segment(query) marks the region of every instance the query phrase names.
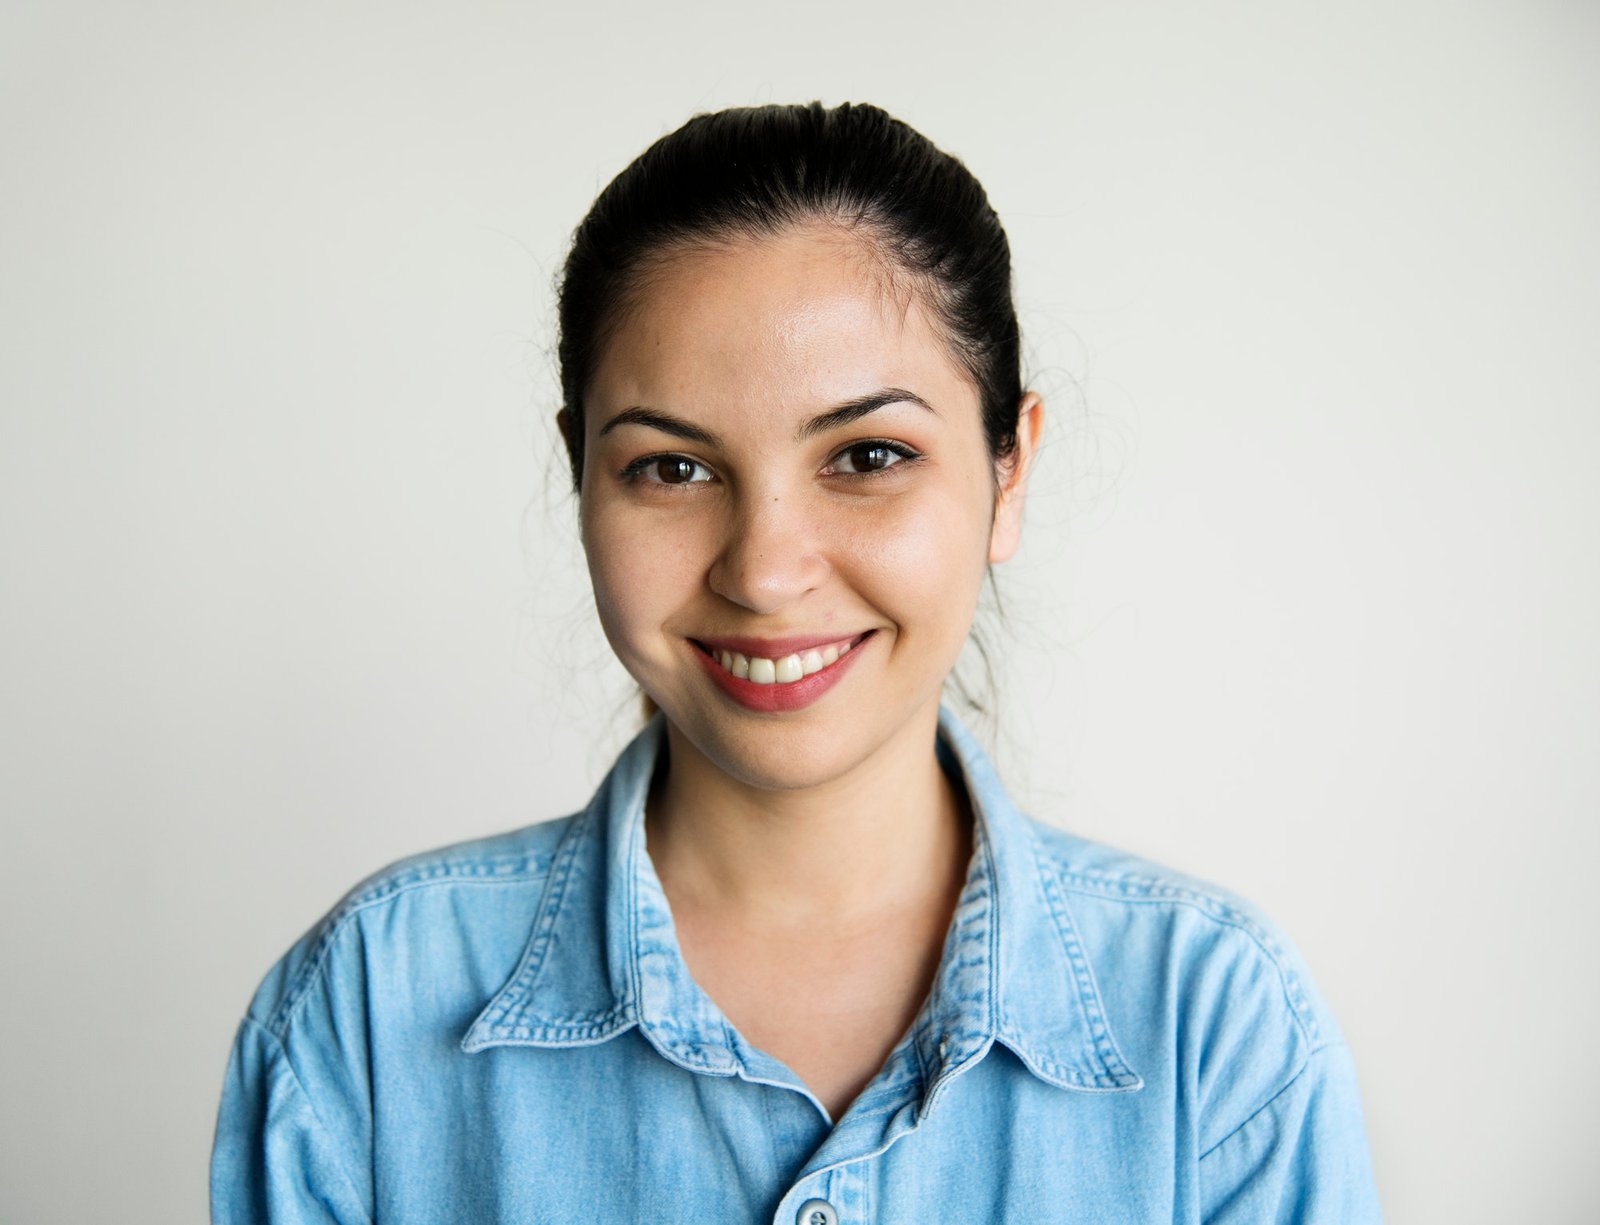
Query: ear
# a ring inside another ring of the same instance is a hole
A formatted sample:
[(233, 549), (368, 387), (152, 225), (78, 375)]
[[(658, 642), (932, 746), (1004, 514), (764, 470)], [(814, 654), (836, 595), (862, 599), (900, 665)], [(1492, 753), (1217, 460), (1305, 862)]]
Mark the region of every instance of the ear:
[(1020, 541), (1023, 507), (1028, 480), (1041, 438), (1044, 413), (1043, 399), (1035, 392), (1029, 391), (1022, 397), (1016, 431), (1017, 447), (1000, 472), (991, 529), (989, 559), (991, 563), (1003, 562), (1014, 554)]

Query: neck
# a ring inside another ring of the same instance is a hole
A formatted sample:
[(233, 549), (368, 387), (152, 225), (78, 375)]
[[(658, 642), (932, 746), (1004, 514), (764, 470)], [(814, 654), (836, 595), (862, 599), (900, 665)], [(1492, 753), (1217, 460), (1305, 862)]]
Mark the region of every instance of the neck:
[(843, 775), (804, 789), (778, 791), (753, 787), (730, 776), (699, 752), (668, 720), (668, 769), (653, 789), (647, 809), (648, 848), (670, 903), (707, 912), (737, 913), (746, 930), (847, 932), (876, 922), (887, 914), (928, 906), (959, 892), (971, 851), (971, 820), (964, 797), (943, 773), (934, 751), (937, 708)]

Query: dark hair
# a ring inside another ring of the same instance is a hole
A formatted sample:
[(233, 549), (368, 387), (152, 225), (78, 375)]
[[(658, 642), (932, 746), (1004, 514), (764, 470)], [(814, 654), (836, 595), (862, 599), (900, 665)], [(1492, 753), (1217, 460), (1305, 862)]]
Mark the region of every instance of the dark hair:
[(576, 489), (581, 485), (584, 439), (583, 395), (606, 343), (625, 316), (654, 262), (692, 243), (770, 235), (788, 226), (820, 219), (860, 229), (885, 257), (891, 276), (908, 277), (936, 318), (979, 393), (984, 433), (991, 458), (999, 465), (1014, 456), (1021, 393), (1019, 330), (1012, 298), (1009, 243), (981, 185), (966, 167), (909, 126), (874, 105), (846, 104), (831, 108), (815, 103), (730, 109), (697, 116), (649, 147), (602, 191), (575, 233), (559, 293), (559, 356), (564, 404), (563, 431)]

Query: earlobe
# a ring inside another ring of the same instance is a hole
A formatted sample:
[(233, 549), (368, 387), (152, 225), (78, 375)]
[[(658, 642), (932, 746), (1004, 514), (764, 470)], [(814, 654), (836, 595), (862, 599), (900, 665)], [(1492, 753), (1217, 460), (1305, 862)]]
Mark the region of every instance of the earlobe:
[(1021, 399), (1016, 430), (1016, 449), (1001, 477), (996, 495), (988, 559), (991, 563), (1004, 562), (1014, 554), (1020, 542), (1023, 506), (1028, 482), (1042, 432), (1044, 404), (1037, 392), (1027, 391)]

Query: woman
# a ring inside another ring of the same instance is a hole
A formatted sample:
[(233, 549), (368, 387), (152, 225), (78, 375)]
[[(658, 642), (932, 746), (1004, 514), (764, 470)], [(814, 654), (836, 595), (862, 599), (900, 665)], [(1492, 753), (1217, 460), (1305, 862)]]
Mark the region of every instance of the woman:
[(270, 973), (243, 1023), (228, 1074), (212, 1167), (218, 1221), (775, 1221), (1369, 1221), (1377, 1216), (1351, 1065), (1333, 1023), (1294, 956), (1257, 915), (1218, 892), (1034, 822), (1015, 811), (981, 749), (940, 702), (989, 566), (1013, 553), (1044, 407), (1021, 383), (1007, 240), (979, 185), (960, 163), (875, 107), (808, 105), (702, 115), (655, 144), (603, 192), (577, 233), (561, 287), (562, 414), (597, 607), (611, 646), (657, 710), (580, 815), (402, 862), (356, 890)]

